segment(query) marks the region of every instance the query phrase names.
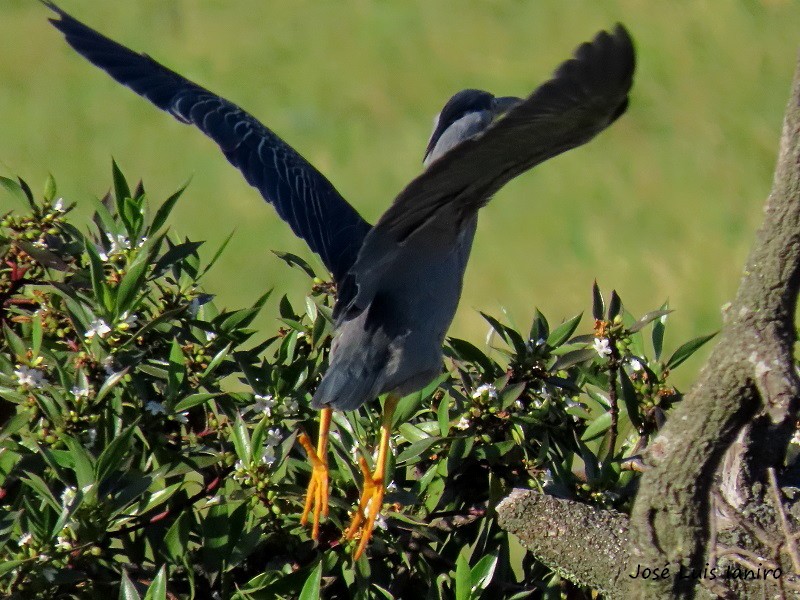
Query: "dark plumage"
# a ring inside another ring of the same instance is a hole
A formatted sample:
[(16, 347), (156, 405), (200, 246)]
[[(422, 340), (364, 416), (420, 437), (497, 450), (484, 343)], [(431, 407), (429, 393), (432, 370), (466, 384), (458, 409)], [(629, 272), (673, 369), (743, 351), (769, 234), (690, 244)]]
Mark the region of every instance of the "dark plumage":
[(313, 514), (312, 538), (318, 537), (320, 519), (328, 510), (327, 438), (332, 409), (351, 410), (387, 392), (376, 471), (370, 473), (362, 457), (364, 488), (345, 538), (361, 537), (355, 557), (364, 551), (383, 501), (385, 472), (394, 407), (399, 397), (424, 387), (442, 371), (442, 343), (457, 308), (480, 209), (508, 181), (546, 159), (587, 142), (626, 111), (635, 63), (632, 41), (622, 25), (579, 46), (573, 58), (560, 65), (553, 77), (525, 99), (500, 97), (478, 90), (464, 90), (452, 96), (439, 115), (423, 158), (427, 169), (408, 184), (372, 228), (316, 169), (264, 125), (232, 103), (191, 82), (143, 54), (133, 52), (74, 19), (50, 1), (44, 3), (60, 16), (52, 21), (75, 50), (117, 80), (183, 122), (194, 125), (220, 145), (222, 152), (320, 258), (331, 272), (338, 287), (334, 335), (328, 368), (314, 395), (312, 405), (323, 409), (317, 448), (303, 432), (298, 438), (313, 467), (301, 524)]
[(314, 397), (313, 406), (352, 409), (385, 392), (407, 393), (423, 386), (440, 372), (442, 341), (456, 310), (474, 232), (477, 212), (506, 182), (544, 160), (590, 140), (625, 111), (634, 68), (634, 54), (630, 37), (622, 26), (579, 46), (574, 58), (562, 64), (551, 79), (525, 99), (496, 97), (482, 90), (464, 90), (454, 95), (442, 109), (425, 153), (428, 168), (401, 192), (375, 226), (371, 227), (320, 172), (263, 124), (234, 104), (188, 80), (144, 54), (135, 53), (81, 23), (51, 2), (45, 2), (60, 18), (51, 20), (75, 50), (118, 81), (185, 123), (194, 125), (220, 145), (222, 152), (322, 260), (340, 287), (335, 312), (337, 330), (328, 371)]

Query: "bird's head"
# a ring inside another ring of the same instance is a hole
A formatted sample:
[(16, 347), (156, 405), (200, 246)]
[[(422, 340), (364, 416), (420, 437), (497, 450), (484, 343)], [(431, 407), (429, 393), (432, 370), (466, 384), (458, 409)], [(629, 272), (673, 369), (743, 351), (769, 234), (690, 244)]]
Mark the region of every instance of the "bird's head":
[(470, 138), (484, 130), (497, 118), (519, 103), (522, 99), (514, 97), (496, 97), (489, 92), (473, 89), (467, 89), (458, 92), (449, 99), (440, 112), (434, 119), (434, 127), (425, 152), (423, 162), (426, 166), (466, 139)]

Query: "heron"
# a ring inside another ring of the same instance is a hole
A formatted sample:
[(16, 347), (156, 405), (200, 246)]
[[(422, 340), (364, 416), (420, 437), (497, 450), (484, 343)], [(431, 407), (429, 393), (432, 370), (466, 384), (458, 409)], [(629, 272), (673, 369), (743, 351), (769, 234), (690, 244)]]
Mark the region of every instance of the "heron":
[(366, 548), (382, 507), (393, 416), (399, 399), (426, 386), (443, 371), (443, 340), (456, 312), (480, 210), (507, 182), (543, 161), (588, 142), (626, 112), (635, 66), (635, 53), (629, 32), (620, 24), (586, 42), (528, 97), (501, 96), (471, 88), (452, 95), (437, 117), (423, 157), (424, 170), (404, 188), (374, 225), (370, 225), (337, 191), (331, 182), (279, 136), (237, 105), (192, 82), (144, 54), (137, 53), (93, 30), (48, 0), (42, 2), (58, 15), (50, 20), (74, 50), (115, 79), (183, 123), (194, 125), (219, 145), (224, 155), (318, 256), (329, 271), (337, 289), (333, 313), (334, 331), (327, 368), (312, 396), (312, 406), (321, 411), (317, 445), (303, 431), (298, 438), (313, 465), (300, 522), (312, 521), (312, 539), (318, 539), (321, 519), (328, 515), (329, 482), (327, 448), (333, 410), (348, 411), (384, 397), (377, 457), (372, 471), (363, 456), (358, 461), (364, 479), (359, 504), (344, 535), (347, 540), (359, 539), (353, 555), (357, 560)]

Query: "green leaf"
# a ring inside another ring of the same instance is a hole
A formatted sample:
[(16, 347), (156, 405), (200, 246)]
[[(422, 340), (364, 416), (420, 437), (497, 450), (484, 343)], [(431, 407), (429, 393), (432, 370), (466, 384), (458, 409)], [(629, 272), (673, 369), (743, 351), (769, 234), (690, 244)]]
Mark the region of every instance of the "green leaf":
[(229, 531), (228, 507), (223, 504), (213, 504), (202, 521), (202, 556), (203, 564), (209, 572), (216, 573), (221, 570), (228, 554), (230, 536)]
[(188, 180), (187, 182), (173, 194), (160, 206), (155, 215), (148, 231), (148, 235), (151, 237), (164, 226), (176, 203), (186, 189), (189, 184)]
[(55, 180), (52, 175), (53, 174), (48, 174), (45, 184), (43, 198), (47, 203), (52, 203), (56, 196), (57, 192), (57, 188)]
[(251, 440), (245, 423), (242, 419), (240, 414), (237, 413), (234, 423), (231, 429), (232, 436), (235, 450), (238, 457), (246, 466), (251, 462), (252, 454)]
[(547, 340), (550, 336), (550, 329), (548, 321), (538, 308), (535, 309), (534, 317), (530, 331), (529, 337), (534, 343), (538, 343), (541, 340)]
[(314, 271), (306, 261), (297, 255), (287, 252), (272, 250), (273, 254), (290, 266), (298, 268), (304, 271), (312, 279), (317, 276)]
[(97, 403), (104, 399), (107, 394), (112, 391), (119, 382), (123, 380), (129, 369), (127, 367), (119, 372), (114, 373), (107, 377), (97, 394), (94, 401)]
[(110, 475), (119, 468), (126, 454), (131, 448), (131, 442), (135, 429), (135, 423), (126, 428), (113, 439), (100, 455), (95, 466), (96, 480), (101, 483)]
[(321, 560), (309, 575), (304, 584), (299, 597), (299, 600), (319, 600), (320, 596), (320, 591), (322, 567), (322, 563)]
[[(668, 310), (658, 310), (649, 312), (644, 315), (628, 328), (629, 333), (633, 333), (637, 332), (653, 321), (669, 314), (674, 311)], [(663, 324), (662, 326), (662, 334), (663, 332)], [(658, 322), (656, 326), (660, 324)]]
[(455, 596), (456, 600), (471, 600), (471, 574), (466, 552), (467, 548), (463, 548), (456, 561), (455, 584)]
[(189, 396), (176, 403), (172, 410), (176, 413), (179, 413), (207, 402), (212, 398), (219, 397), (222, 393), (197, 393)]
[(592, 312), (594, 320), (602, 320), (604, 316), (605, 310), (605, 305), (598, 285), (596, 279), (593, 284), (592, 294), (593, 298), (593, 307)]
[(25, 192), (20, 183), (8, 178), (0, 176), (0, 185), (24, 204), (27, 208), (36, 209), (35, 204), (29, 196)]
[(78, 489), (82, 489), (94, 483), (95, 479), (94, 475), (95, 471), (93, 458), (78, 440), (70, 436), (63, 436), (62, 439), (69, 450), (73, 463), (72, 467), (76, 475)]
[(24, 471), (26, 475), (20, 478), (22, 481), (37, 493), (41, 500), (43, 500), (57, 512), (61, 512), (62, 508), (61, 504), (54, 497), (46, 482), (38, 475), (32, 472)]
[[(652, 342), (654, 350), (654, 357), (656, 361), (660, 360), (663, 348), (663, 343), (666, 326), (666, 315), (655, 322), (652, 333)], [(668, 301), (665, 301), (660, 310), (668, 310)]]
[(619, 315), (622, 307), (621, 299), (617, 293), (616, 290), (612, 290), (608, 310), (608, 320), (613, 321), (615, 317)]
[(170, 527), (164, 537), (164, 555), (172, 562), (176, 564), (182, 564), (188, 549), (189, 538), (191, 531), (190, 512), (182, 512), (180, 515)]
[(174, 338), (171, 345), (168, 363), (168, 381), (166, 394), (168, 398), (173, 398), (176, 394), (185, 377), (185, 365), (186, 359), (178, 339)]
[(123, 572), (120, 584), (120, 592), (118, 598), (120, 600), (142, 600), (134, 585), (131, 581), (127, 573), (124, 569)]
[(589, 441), (603, 435), (611, 426), (611, 412), (605, 412), (589, 423), (586, 429), (581, 436), (581, 440), (585, 441)]
[(231, 349), (233, 344), (229, 343), (216, 354), (205, 369), (200, 377), (204, 379), (210, 376), (229, 355)]
[(210, 262), (206, 266), (199, 274), (196, 278), (196, 281), (199, 281), (213, 266), (218, 260), (226, 248), (233, 236), (236, 231), (232, 231), (228, 236), (222, 243), (214, 254)]
[(144, 255), (140, 255), (127, 270), (117, 289), (115, 312), (117, 316), (131, 309), (133, 304), (139, 293), (142, 287), (149, 264)]
[(110, 300), (110, 295), (107, 290), (103, 263), (96, 249), (91, 241), (87, 239), (85, 242), (85, 250), (90, 260), (90, 274), (94, 295), (97, 302), (107, 311), (111, 311)]
[(483, 590), (485, 590), (491, 582), (494, 575), (498, 560), (498, 554), (490, 554), (481, 558), (476, 565), (472, 568), (470, 573), (471, 587), (471, 594), (473, 598), (478, 598)]
[(396, 461), (398, 465), (409, 461), (417, 457), (428, 450), (434, 445), (443, 439), (436, 436), (429, 436), (415, 441), (410, 444), (397, 456)]
[(583, 313), (579, 313), (579, 314), (558, 326), (555, 330), (553, 330), (547, 339), (547, 345), (552, 348), (557, 348), (566, 342), (573, 334), (577, 328), (582, 318)]
[(130, 189), (124, 176), (114, 159), (112, 159), (112, 172), (118, 213), (122, 214), (122, 203), (124, 199), (131, 197)]
[(437, 419), (441, 436), (448, 436), (450, 428), (449, 405), (448, 397), (443, 397), (439, 402), (437, 409)]
[(42, 265), (49, 268), (64, 272), (68, 271), (72, 268), (56, 254), (48, 249), (36, 246), (32, 243), (24, 240), (15, 240), (14, 245), (21, 249)]
[(17, 361), (22, 363), (26, 358), (28, 348), (26, 343), (12, 330), (3, 321), (3, 326), (4, 338), (13, 352)]
[(499, 399), (501, 409), (505, 410), (513, 404), (525, 390), (526, 384), (524, 381), (519, 383), (510, 385), (506, 387), (500, 392)]
[(569, 352), (558, 357), (558, 358), (549, 370), (554, 371), (565, 370), (575, 365), (593, 360), (598, 356), (597, 352), (592, 348), (586, 348)]
[(639, 412), (639, 402), (637, 394), (631, 381), (624, 369), (620, 369), (619, 372), (621, 396), (625, 405), (629, 417), (632, 423), (638, 431), (642, 431), (643, 424)]
[(400, 423), (405, 423), (415, 414), (425, 399), (429, 398), (434, 393), (441, 383), (449, 377), (447, 373), (444, 373), (431, 382), (421, 390), (410, 394), (400, 399), (395, 410), (392, 421), (392, 426), (395, 427)]
[(24, 563), (28, 562), (28, 560), (8, 560), (0, 563), (0, 577), (12, 571)]
[(695, 338), (685, 343), (678, 348), (667, 361), (666, 365), (666, 369), (672, 370), (681, 364), (686, 360), (707, 342), (717, 335), (717, 331), (711, 334)]
[(167, 600), (166, 592), (167, 590), (166, 583), (166, 570), (165, 566), (162, 566), (146, 592), (144, 600)]
[(483, 352), (471, 343), (467, 341), (456, 338), (448, 338), (448, 344), (455, 354), (456, 358), (473, 363), (485, 373), (494, 373), (495, 366), (489, 357)]
[(187, 241), (173, 246), (159, 258), (153, 270), (153, 276), (158, 277), (173, 265), (183, 260), (189, 256), (196, 254), (198, 249), (203, 245), (203, 242), (193, 242)]

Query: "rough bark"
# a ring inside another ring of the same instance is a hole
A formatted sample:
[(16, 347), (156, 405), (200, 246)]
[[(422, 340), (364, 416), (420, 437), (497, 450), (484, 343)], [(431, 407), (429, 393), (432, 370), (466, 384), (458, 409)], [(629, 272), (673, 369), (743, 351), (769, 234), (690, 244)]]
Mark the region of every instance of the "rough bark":
[(626, 575), (625, 566), (628, 562), (628, 516), (614, 511), (601, 511), (580, 502), (556, 498), (530, 490), (516, 489), (497, 506), (500, 527), (514, 532), (539, 561), (569, 580), (602, 592), (608, 598), (617, 598), (621, 582)]
[[(712, 491), (723, 457), (740, 434), (752, 424), (759, 437), (747, 446), (764, 477), (767, 467), (779, 466), (794, 427), (800, 389), (793, 357), (795, 337), (794, 319), (800, 272), (800, 64), (796, 72), (784, 121), (779, 155), (773, 186), (764, 209), (765, 216), (748, 259), (735, 300), (726, 308), (723, 332), (699, 378), (650, 447), (646, 458), (650, 469), (644, 474), (631, 518), (633, 543), (630, 560), (643, 564), (673, 563), (700, 573), (709, 558), (710, 524)], [(629, 591), (634, 598), (695, 598), (697, 580), (676, 578), (653, 585), (638, 579)]]
[[(764, 219), (744, 269), (736, 299), (725, 308), (722, 334), (697, 380), (645, 454), (648, 468), (643, 476), (630, 520), (629, 542), (604, 530), (604, 518), (568, 520), (573, 507), (563, 511), (563, 521), (553, 505), (547, 512), (555, 527), (542, 523), (540, 531), (521, 525), (536, 518), (533, 511), (520, 521), (518, 510), (547, 504), (540, 499), (526, 504), (510, 499), (497, 510), (509, 530), (525, 537), (526, 545), (546, 564), (573, 573), (570, 579), (606, 589), (611, 584), (613, 595), (641, 599), (720, 597), (785, 597), (795, 584), (791, 578), (748, 586), (710, 581), (707, 577), (683, 578), (674, 576), (681, 571), (699, 573), (729, 554), (746, 563), (746, 556), (727, 551), (719, 539), (738, 540), (756, 563), (765, 551), (775, 551), (768, 564), (792, 571), (791, 548), (783, 506), (769, 501), (768, 470), (781, 467), (800, 404), (800, 388), (794, 358), (796, 301), (800, 279), (800, 68), (798, 64), (784, 121), (774, 184), (764, 209)], [(569, 528), (577, 527), (585, 538), (602, 539), (597, 545), (618, 543), (613, 556), (627, 557), (626, 565), (606, 564), (601, 574), (602, 562), (592, 557), (592, 568), (576, 567), (568, 550), (577, 534)], [(620, 577), (620, 572), (634, 572), (639, 567), (670, 567), (673, 576), (655, 581)], [(565, 540), (558, 551), (550, 538), (554, 531)]]

